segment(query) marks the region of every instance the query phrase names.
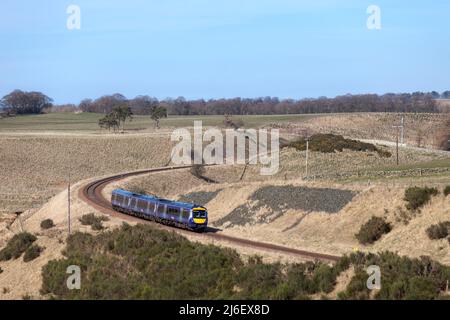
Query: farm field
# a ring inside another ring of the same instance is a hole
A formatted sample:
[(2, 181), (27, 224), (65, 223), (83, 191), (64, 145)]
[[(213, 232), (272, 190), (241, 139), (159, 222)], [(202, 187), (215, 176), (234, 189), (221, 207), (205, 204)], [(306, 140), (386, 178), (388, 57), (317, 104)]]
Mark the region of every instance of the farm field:
[[(54, 131), (59, 132), (102, 133), (98, 125), (98, 120), (104, 115), (93, 113), (50, 113), (51, 114), (17, 116), (9, 118), (0, 119), (0, 132), (21, 132), (30, 131), (43, 132)], [(193, 121), (202, 121), (204, 126), (223, 126), (223, 116), (170, 116), (166, 119), (161, 119), (161, 128), (188, 127), (193, 126)], [(311, 115), (258, 115), (236, 116), (237, 119), (242, 119), (247, 127), (259, 127), (266, 124), (274, 122), (290, 122), (288, 121), (301, 122), (319, 116), (313, 114)], [(153, 130), (154, 124), (149, 115), (145, 116), (135, 115), (131, 121), (127, 121), (126, 126), (126, 130), (131, 132), (147, 130)]]

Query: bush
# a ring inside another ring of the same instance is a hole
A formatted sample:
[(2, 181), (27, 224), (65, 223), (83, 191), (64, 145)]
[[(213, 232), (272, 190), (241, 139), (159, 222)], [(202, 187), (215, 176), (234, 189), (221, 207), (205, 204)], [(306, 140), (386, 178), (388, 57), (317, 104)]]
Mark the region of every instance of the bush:
[(450, 275), (450, 267), (438, 263), (432, 260), (428, 257), (422, 257), (418, 259), (412, 259), (407, 257), (403, 257), (391, 252), (382, 252), (378, 254), (365, 254), (360, 252), (350, 255), (350, 259), (355, 268), (355, 275), (350, 282), (345, 291), (339, 294), (339, 298), (346, 299), (369, 299), (369, 291), (366, 285), (368, 277), (366, 271), (368, 266), (372, 265), (376, 265), (380, 267), (382, 278), (382, 282), (381, 289), (375, 295), (375, 299), (388, 300), (419, 299), (438, 299), (441, 297), (440, 293), (445, 289), (447, 281)]
[(442, 222), (438, 224), (430, 226), (426, 231), (428, 236), (431, 240), (434, 240), (446, 238), (449, 234), (450, 226), (450, 221), (445, 221), (447, 222)]
[[(251, 257), (248, 262), (244, 262), (235, 250), (191, 242), (177, 234), (158, 229), (152, 226), (139, 224), (135, 226), (124, 224), (120, 228), (94, 235), (77, 232), (68, 237), (66, 248), (63, 252), (64, 258), (50, 261), (42, 269), (42, 294), (49, 294), (56, 299), (193, 299), (294, 299), (308, 299), (333, 290), (337, 276), (351, 265), (355, 267), (355, 275), (351, 280), (345, 291), (339, 294), (340, 299), (368, 299), (371, 295), (366, 285), (367, 277), (366, 268), (370, 265), (379, 265), (382, 272), (382, 289), (374, 296), (379, 299), (439, 298), (439, 292), (445, 288), (446, 281), (450, 276), (450, 268), (435, 262), (428, 258), (412, 259), (392, 253), (366, 254), (360, 252), (342, 258), (332, 266), (319, 262), (309, 262), (292, 264), (266, 263), (257, 257)], [(67, 276), (66, 271), (71, 264), (81, 267), (82, 285), (80, 290), (69, 290), (66, 285)]]
[[(337, 151), (341, 153), (344, 149), (356, 151), (362, 151), (377, 152), (380, 157), (391, 157), (391, 153), (376, 147), (375, 145), (369, 143), (365, 143), (357, 140), (347, 139), (340, 135), (328, 134), (316, 134), (310, 137), (309, 148), (312, 151), (316, 151), (324, 153), (333, 153)], [(300, 151), (306, 150), (306, 139), (300, 139), (295, 141), (287, 143), (281, 147), (292, 147)]]
[(28, 262), (33, 260), (40, 256), (40, 255), (43, 250), (43, 248), (39, 246), (34, 244), (29, 247), (28, 248), (25, 252), (23, 259), (24, 262)]
[[(309, 295), (332, 290), (337, 276), (342, 269), (348, 266), (349, 260), (344, 260), (333, 267), (318, 262), (284, 265), (277, 263), (264, 263), (259, 257), (251, 257), (248, 262), (243, 262), (238, 254), (233, 250), (191, 242), (182, 236), (142, 224), (131, 226), (125, 224), (120, 228), (95, 235), (77, 232), (69, 236), (66, 247), (63, 252), (65, 259), (49, 261), (42, 269), (43, 281), (41, 293), (54, 295), (56, 298), (69, 299), (193, 299), (267, 299), (306, 299)], [(66, 270), (69, 265), (78, 265), (82, 270), (82, 276), (90, 281), (85, 280), (81, 290), (68, 290), (65, 284), (67, 277)]]
[(420, 208), (424, 205), (430, 201), (431, 197), (436, 195), (440, 192), (436, 188), (432, 188), (424, 187), (423, 188), (417, 187), (411, 187), (406, 189), (404, 199), (407, 202), (406, 207), (407, 209), (412, 211)]
[(40, 226), (43, 229), (49, 229), (53, 227), (54, 227), (54, 223), (52, 219), (44, 219), (46, 220), (41, 221)]
[(450, 193), (450, 185), (447, 185), (444, 189), (443, 193), (444, 193), (445, 196), (448, 196)]
[(374, 216), (371, 219), (361, 226), (360, 230), (355, 236), (361, 244), (371, 244), (381, 238), (383, 234), (388, 234), (391, 230), (391, 225), (382, 218)]
[(24, 252), (31, 246), (33, 242), (37, 240), (35, 236), (31, 234), (26, 232), (22, 232), (13, 236), (8, 242), (5, 248), (0, 251), (0, 261), (4, 261), (19, 258), (22, 254)]
[(104, 216), (97, 216), (92, 213), (88, 214), (86, 214), (82, 216), (79, 220), (80, 221), (82, 225), (90, 225), (93, 231), (94, 230), (101, 230), (104, 228), (102, 224), (102, 221), (108, 221), (109, 219), (108, 217)]

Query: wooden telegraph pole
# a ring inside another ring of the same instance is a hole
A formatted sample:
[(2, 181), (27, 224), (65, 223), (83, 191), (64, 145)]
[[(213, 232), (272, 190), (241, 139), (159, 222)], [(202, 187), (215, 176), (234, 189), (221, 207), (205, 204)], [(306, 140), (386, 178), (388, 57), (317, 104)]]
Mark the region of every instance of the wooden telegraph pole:
[(401, 125), (395, 126), (392, 127), (396, 128), (396, 161), (397, 167), (399, 164), (399, 129), (401, 129), (401, 142), (403, 146), (404, 140), (404, 119), (402, 116)]
[(307, 179), (308, 177), (308, 163), (309, 147), (309, 137), (307, 137), (306, 140), (306, 173), (305, 175)]
[(71, 200), (70, 193), (71, 189), (70, 174), (70, 168), (69, 166), (68, 181), (68, 232), (70, 236), (71, 230)]

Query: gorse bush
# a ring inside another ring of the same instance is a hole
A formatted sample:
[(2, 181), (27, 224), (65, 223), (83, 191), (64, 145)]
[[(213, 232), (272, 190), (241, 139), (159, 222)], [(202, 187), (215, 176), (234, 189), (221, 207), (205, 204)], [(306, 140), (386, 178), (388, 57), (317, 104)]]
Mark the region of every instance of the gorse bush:
[(41, 221), (40, 226), (43, 229), (49, 229), (53, 227), (54, 227), (54, 223), (52, 219), (44, 219), (46, 220)]
[(26, 250), (24, 254), (23, 259), (24, 262), (28, 262), (33, 260), (40, 256), (40, 255), (43, 250), (43, 248), (37, 245), (34, 244), (29, 247)]
[(441, 239), (445, 238), (449, 235), (450, 225), (450, 221), (445, 221), (447, 222), (441, 222), (435, 225), (430, 226), (426, 231), (427, 234), (430, 239), (433, 240)]
[[(337, 151), (341, 152), (345, 149), (355, 151), (365, 151), (376, 152), (382, 157), (391, 157), (391, 153), (387, 151), (381, 149), (372, 144), (350, 139), (345, 139), (342, 135), (326, 134), (316, 134), (310, 137), (309, 148), (312, 151), (316, 151), (324, 153), (333, 153)], [(287, 143), (282, 147), (292, 147), (300, 151), (306, 150), (306, 139), (300, 139), (295, 141)]]
[[(191, 242), (175, 233), (159, 230), (151, 226), (138, 224), (134, 227), (124, 224), (121, 228), (94, 236), (83, 233), (75, 233), (69, 236), (63, 259), (50, 261), (42, 270), (43, 280), (42, 293), (63, 299), (230, 299), (304, 299), (309, 294), (331, 291), (335, 284), (336, 277), (346, 265), (342, 263), (333, 267), (320, 263), (312, 263), (285, 265), (279, 263), (269, 264), (263, 262), (260, 258), (254, 257), (245, 263), (234, 250)], [(79, 265), (82, 271), (81, 290), (68, 290), (65, 284), (67, 277), (66, 270), (69, 265)]]
[(33, 242), (37, 240), (35, 236), (31, 234), (26, 232), (22, 232), (13, 236), (8, 242), (5, 248), (0, 251), (0, 261), (4, 261), (18, 258), (31, 246)]
[(101, 230), (104, 228), (102, 222), (104, 221), (108, 221), (109, 219), (108, 217), (104, 216), (97, 216), (92, 213), (88, 214), (86, 214), (82, 216), (79, 220), (80, 221), (82, 225), (90, 225), (93, 230)]
[(368, 221), (362, 225), (359, 231), (355, 236), (361, 244), (371, 244), (378, 240), (385, 234), (391, 232), (391, 225), (382, 218), (374, 216)]
[(445, 196), (448, 196), (450, 193), (450, 185), (447, 185), (444, 189), (443, 193), (444, 193)]
[(411, 187), (405, 190), (404, 200), (407, 202), (406, 207), (409, 210), (415, 210), (419, 209), (423, 206), (430, 201), (431, 197), (436, 195), (440, 192), (436, 188), (420, 187)]
[[(245, 263), (235, 251), (230, 249), (190, 242), (182, 236), (146, 225), (131, 226), (124, 224), (121, 228), (94, 236), (86, 233), (75, 233), (69, 236), (62, 259), (49, 261), (42, 269), (43, 279), (41, 293), (60, 299), (309, 299), (313, 295), (323, 295), (334, 290), (337, 276), (351, 266), (355, 267), (355, 275), (345, 290), (338, 295), (341, 299), (368, 299), (370, 293), (366, 286), (368, 275), (365, 270), (370, 265), (380, 265), (383, 281), (382, 288), (375, 297), (381, 299), (431, 299), (438, 298), (450, 274), (450, 268), (439, 264), (427, 258), (411, 259), (387, 252), (379, 255), (358, 253), (342, 257), (332, 266), (318, 262), (310, 262), (290, 264), (272, 263), (264, 263), (260, 257), (252, 257)], [(66, 285), (67, 277), (66, 269), (71, 265), (81, 266), (81, 290), (69, 290)]]
[(382, 278), (382, 283), (381, 288), (375, 295), (375, 299), (380, 299), (384, 300), (389, 299), (395, 300), (406, 299), (439, 299), (446, 287), (447, 280), (450, 276), (450, 267), (442, 265), (432, 260), (428, 257), (422, 257), (418, 259), (412, 259), (405, 257), (401, 257), (394, 253), (390, 252), (383, 252), (379, 254), (365, 254), (360, 252), (352, 254), (349, 258), (352, 264), (355, 268), (355, 275), (351, 280), (346, 289), (337, 296), (342, 299), (368, 299), (370, 292), (366, 285), (368, 275), (366, 271), (368, 266), (372, 265), (376, 265), (380, 267)]

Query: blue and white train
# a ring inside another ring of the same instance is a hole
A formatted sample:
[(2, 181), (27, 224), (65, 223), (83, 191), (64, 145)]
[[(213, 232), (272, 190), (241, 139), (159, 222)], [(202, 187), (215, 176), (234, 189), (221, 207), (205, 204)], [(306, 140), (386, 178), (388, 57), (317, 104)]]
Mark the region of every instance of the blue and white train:
[(205, 231), (208, 221), (208, 213), (205, 207), (193, 204), (163, 199), (154, 196), (138, 194), (120, 189), (116, 189), (112, 191), (111, 201), (112, 207), (117, 211), (145, 219), (156, 221), (161, 223), (191, 230), (200, 232)]

